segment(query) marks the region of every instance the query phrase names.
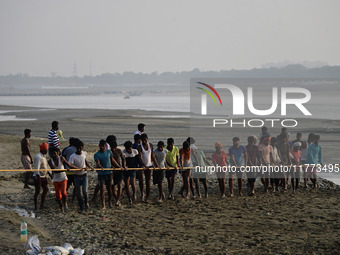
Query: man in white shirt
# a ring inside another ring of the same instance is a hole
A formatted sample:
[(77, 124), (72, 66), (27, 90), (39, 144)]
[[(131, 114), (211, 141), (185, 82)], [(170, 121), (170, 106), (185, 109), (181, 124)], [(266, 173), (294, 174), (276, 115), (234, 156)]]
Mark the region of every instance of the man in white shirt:
[[(71, 155), (69, 159), (69, 163), (74, 165), (80, 169), (82, 169), (74, 172), (74, 184), (79, 206), (81, 211), (87, 210), (89, 209), (88, 196), (88, 187), (87, 168), (94, 170), (88, 163), (86, 159), (87, 152), (83, 151), (83, 149), (84, 145), (82, 141), (78, 140), (76, 146), (76, 152)], [(81, 191), (81, 187), (82, 189), (83, 196), (82, 197)], [(85, 209), (84, 207), (85, 204)]]
[[(46, 173), (48, 173), (51, 179), (53, 177), (52, 176), (50, 172), (44, 171), (35, 171), (33, 175), (34, 179), (35, 190), (34, 199), (35, 210), (37, 211), (38, 207), (38, 197), (40, 193), (40, 190), (42, 187), (43, 191), (41, 199), (40, 209), (43, 209), (45, 200), (47, 194), (49, 189), (48, 186), (48, 182), (46, 177)], [(47, 143), (43, 143), (39, 145), (40, 148), (40, 152), (34, 157), (34, 168), (37, 170), (44, 169), (48, 169), (48, 165), (47, 160), (45, 156), (47, 153), (48, 149), (48, 145)]]

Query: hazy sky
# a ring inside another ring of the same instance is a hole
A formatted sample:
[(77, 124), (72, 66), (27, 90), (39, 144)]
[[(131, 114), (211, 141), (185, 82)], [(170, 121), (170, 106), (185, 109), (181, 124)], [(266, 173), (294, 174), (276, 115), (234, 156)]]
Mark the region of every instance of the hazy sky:
[(74, 62), (76, 61), (78, 76), (88, 75), (90, 71), (90, 62), (92, 62), (92, 75), (127, 71), (140, 72), (186, 71), (195, 68), (202, 70), (250, 69), (268, 62), (318, 60), (326, 62), (330, 65), (340, 65), (340, 35), (339, 31), (340, 17), (340, 0), (284, 0), (280, 1), (266, 0), (227, 0), (215, 1), (181, 0), (177, 1), (145, 0), (124, 1), (54, 0), (1, 0), (0, 5), (0, 75), (23, 73), (31, 75), (49, 76), (52, 71), (59, 75), (68, 76), (72, 75)]

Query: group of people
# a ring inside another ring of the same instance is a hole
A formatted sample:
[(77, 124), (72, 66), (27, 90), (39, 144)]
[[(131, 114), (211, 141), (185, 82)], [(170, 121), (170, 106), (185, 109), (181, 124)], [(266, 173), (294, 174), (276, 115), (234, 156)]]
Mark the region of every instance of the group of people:
[[(33, 174), (35, 190), (34, 197), (35, 210), (38, 210), (38, 198), (42, 189), (40, 209), (44, 208), (44, 203), (48, 190), (47, 174), (53, 180), (57, 203), (62, 211), (67, 210), (67, 192), (70, 187), (74, 186), (72, 198), (77, 197), (80, 211), (89, 210), (88, 180), (87, 171), (97, 169), (98, 179), (92, 201), (96, 201), (96, 196), (100, 193), (102, 208), (106, 208), (105, 187), (107, 192), (109, 208), (113, 206), (113, 200), (116, 206), (120, 206), (122, 194), (126, 195), (129, 205), (137, 201), (136, 183), (138, 179), (141, 201), (149, 202), (151, 189), (151, 178), (154, 185), (158, 185), (158, 202), (162, 202), (166, 199), (162, 181), (167, 178), (168, 190), (168, 199), (173, 201), (175, 183), (178, 172), (182, 174), (183, 184), (179, 192), (182, 197), (189, 199), (191, 195), (201, 197), (199, 184), (203, 184), (205, 192), (205, 197), (208, 197), (207, 175), (195, 172), (195, 166), (236, 166), (283, 165), (322, 164), (321, 149), (319, 142), (320, 136), (310, 133), (307, 141), (302, 141), (302, 134), (298, 132), (296, 140), (290, 142), (287, 129), (283, 128), (280, 134), (276, 137), (272, 137), (264, 126), (258, 140), (257, 136), (249, 136), (247, 146), (241, 145), (238, 136), (232, 139), (233, 144), (226, 154), (220, 141), (215, 142), (215, 151), (209, 157), (195, 145), (195, 139), (191, 137), (184, 141), (181, 148), (176, 148), (174, 138), (168, 138), (166, 144), (160, 140), (155, 147), (148, 140), (148, 136), (145, 132), (145, 123), (138, 124), (138, 129), (134, 134), (134, 142), (126, 141), (123, 149), (118, 148), (116, 136), (110, 135), (105, 139), (99, 140), (99, 149), (94, 155), (95, 168), (88, 163), (83, 142), (77, 138), (69, 138), (69, 146), (61, 151), (58, 133), (59, 125), (58, 121), (53, 121), (48, 136), (48, 143), (39, 144), (40, 151), (33, 159), (30, 150), (30, 139), (32, 131), (26, 128), (24, 132), (25, 136), (21, 142), (22, 155), (21, 160), (25, 169), (32, 169), (32, 163), (36, 171)], [(249, 189), (249, 195), (254, 195), (256, 178), (260, 177), (266, 193), (271, 188), (273, 192), (279, 191), (280, 186), (286, 192), (289, 175), (290, 175), (293, 192), (298, 188), (300, 177), (300, 172), (293, 171), (287, 174), (283, 172), (258, 174), (253, 172), (247, 173), (247, 185)], [(237, 177), (239, 195), (243, 196), (242, 187), (243, 173), (239, 171), (235, 173), (220, 171), (216, 172), (222, 199), (226, 194), (225, 178), (229, 179), (230, 196), (234, 196), (234, 177)], [(303, 171), (304, 184), (306, 187), (310, 177), (314, 188), (316, 188), (316, 172)], [(28, 183), (31, 172), (27, 171), (24, 188), (29, 188)], [(46, 154), (50, 154), (47, 160)], [(52, 173), (48, 169), (52, 169)]]

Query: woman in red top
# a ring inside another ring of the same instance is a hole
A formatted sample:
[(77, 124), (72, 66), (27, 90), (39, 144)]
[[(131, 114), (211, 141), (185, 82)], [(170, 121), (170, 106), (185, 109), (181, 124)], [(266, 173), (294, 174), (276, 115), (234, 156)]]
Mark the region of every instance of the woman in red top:
[[(215, 147), (216, 151), (212, 154), (212, 161), (214, 165), (222, 167), (227, 166), (229, 163), (227, 156), (227, 154), (222, 149), (222, 145), (219, 141), (215, 143)], [(224, 198), (225, 196), (225, 183), (226, 171), (224, 171), (221, 169), (219, 169), (216, 173), (218, 179), (220, 191), (221, 193), (221, 198)]]

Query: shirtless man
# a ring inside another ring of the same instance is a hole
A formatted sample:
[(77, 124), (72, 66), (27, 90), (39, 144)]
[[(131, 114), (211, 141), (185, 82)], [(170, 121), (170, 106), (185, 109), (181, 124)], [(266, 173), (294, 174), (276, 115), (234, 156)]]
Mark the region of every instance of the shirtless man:
[[(33, 162), (32, 157), (30, 151), (30, 142), (29, 140), (31, 136), (31, 132), (32, 133), (30, 129), (25, 129), (24, 132), (25, 137), (21, 140), (21, 152), (22, 150), (21, 159), (24, 169), (32, 170), (32, 165), (31, 165)], [(29, 179), (33, 173), (29, 171), (28, 171), (25, 173), (25, 177), (24, 188), (30, 188), (28, 184)]]

